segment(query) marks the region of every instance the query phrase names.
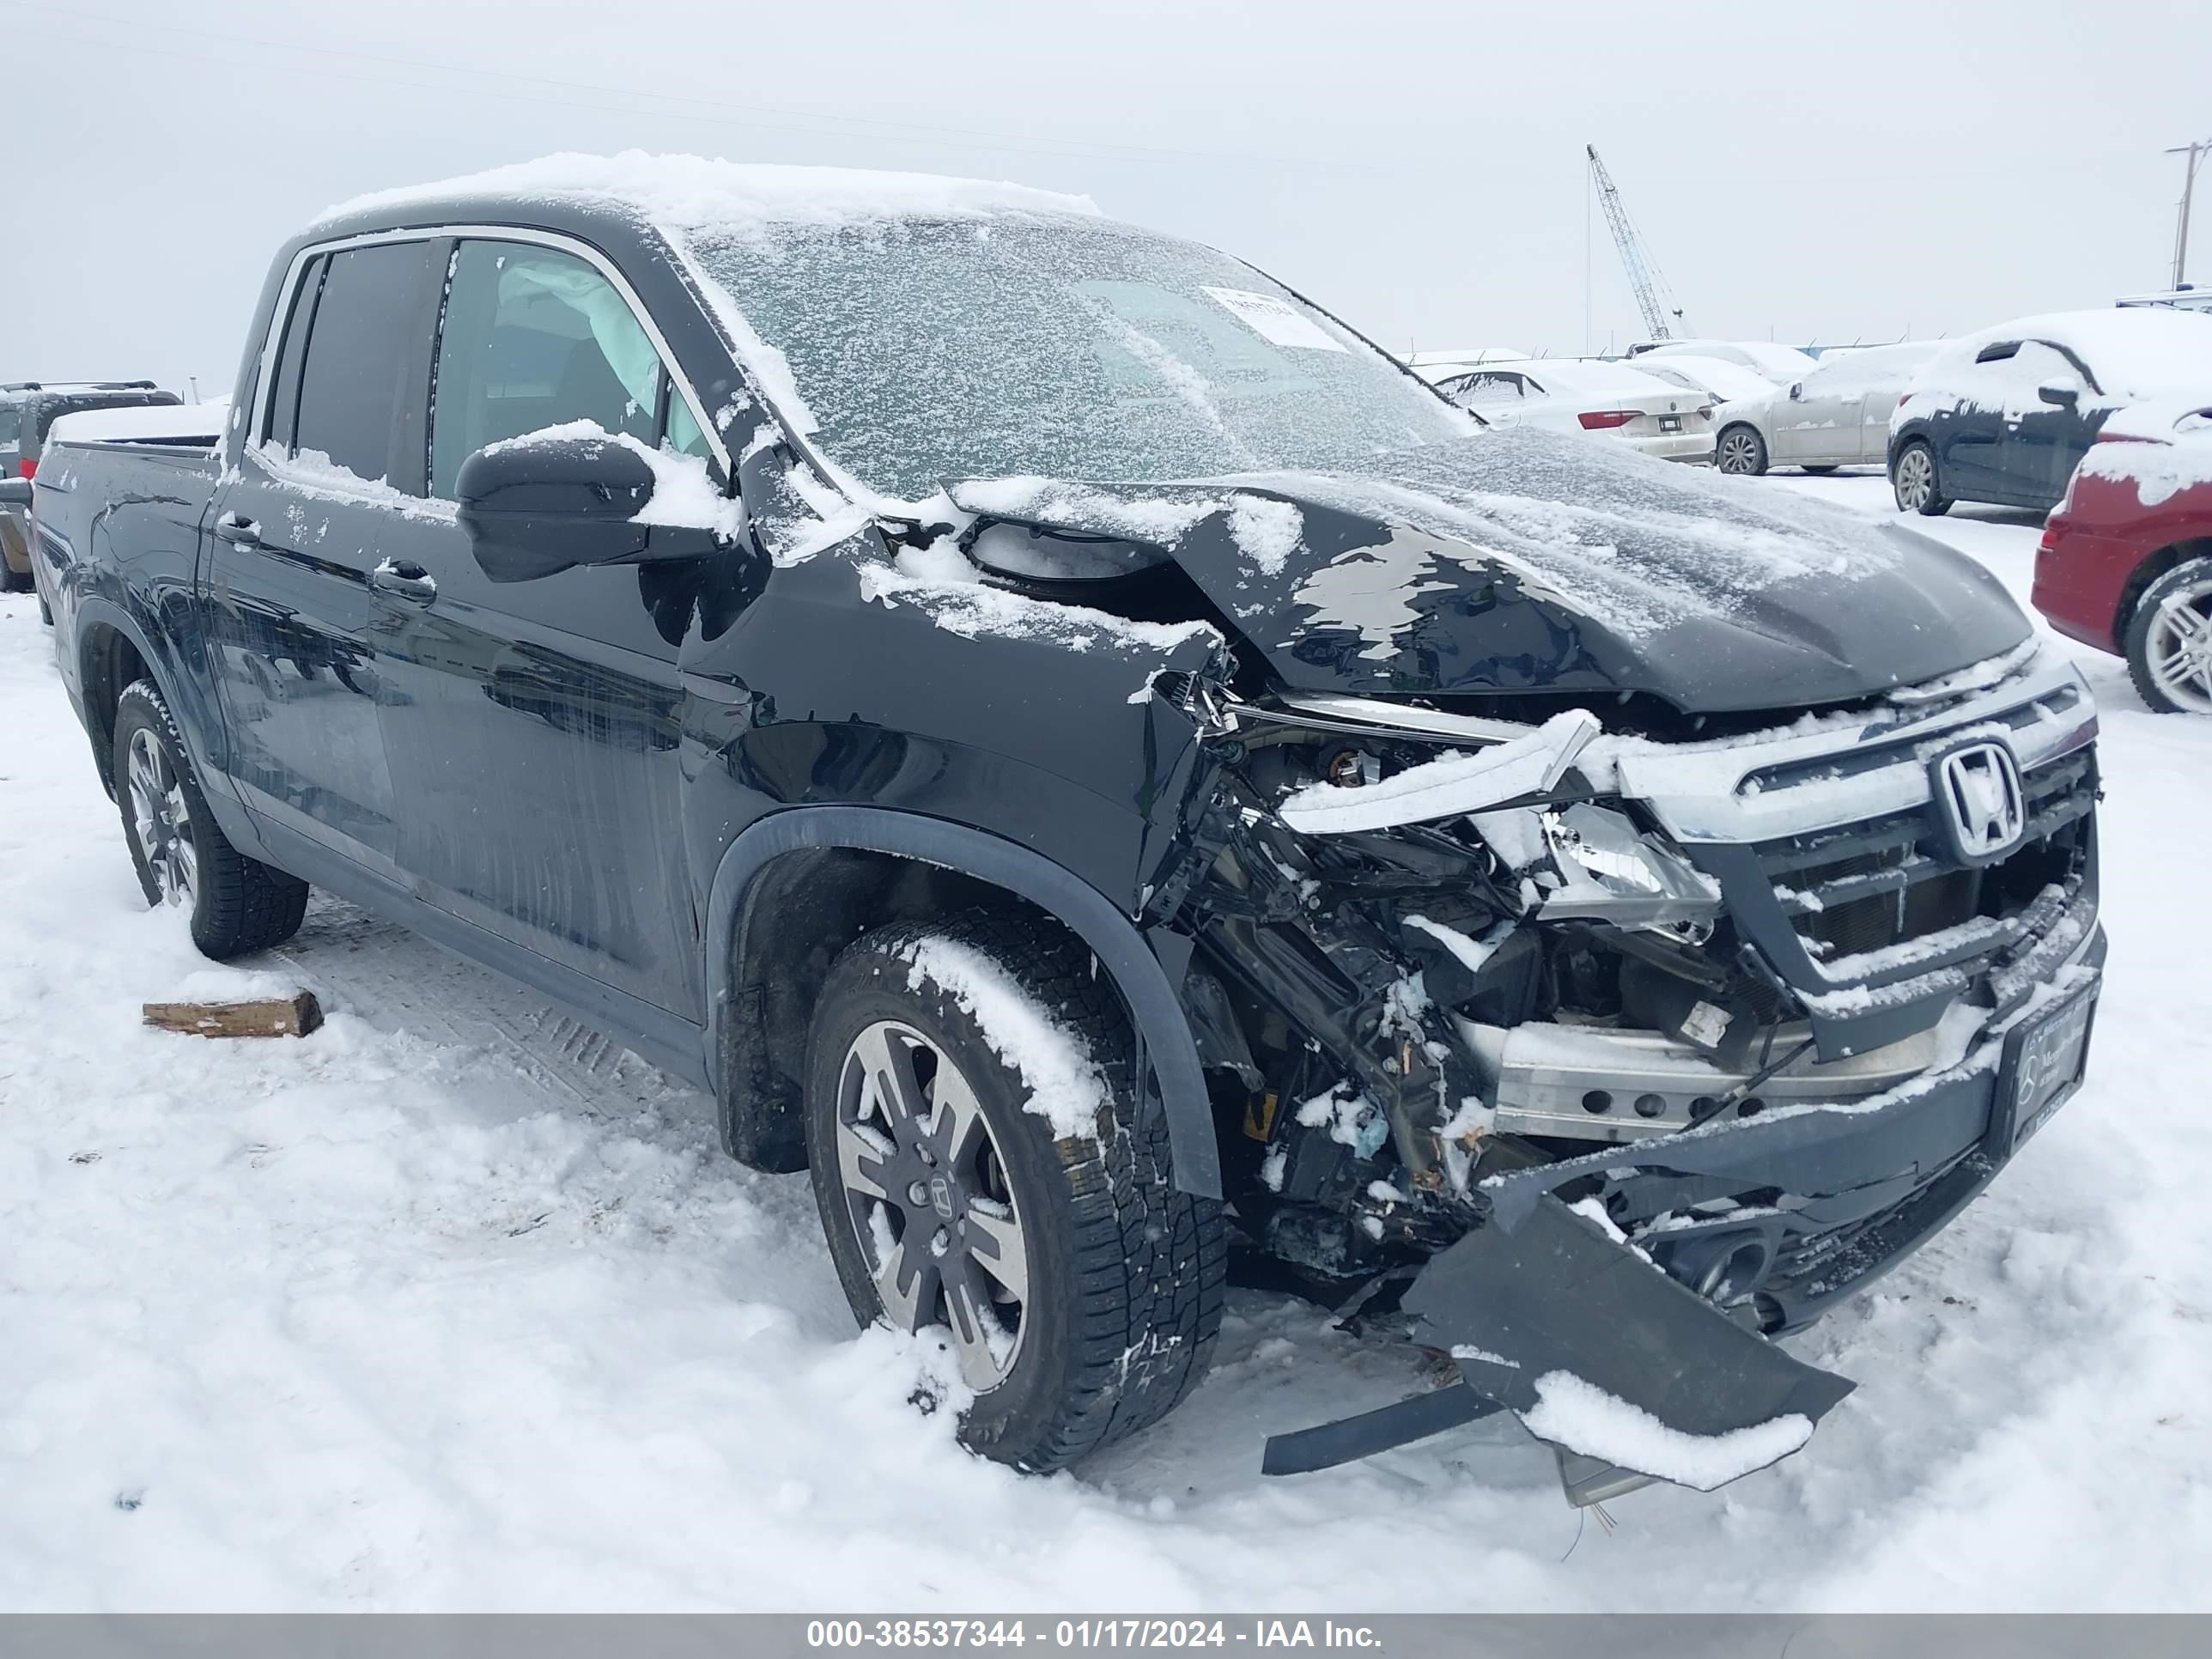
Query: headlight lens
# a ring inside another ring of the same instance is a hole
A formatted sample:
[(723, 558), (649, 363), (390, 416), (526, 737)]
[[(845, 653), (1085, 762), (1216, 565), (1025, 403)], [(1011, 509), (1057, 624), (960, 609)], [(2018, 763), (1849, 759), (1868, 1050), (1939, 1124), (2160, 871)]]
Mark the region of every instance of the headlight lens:
[(1509, 863), (1529, 872), (1543, 895), (1534, 913), (1540, 920), (1592, 919), (1632, 927), (1671, 927), (1713, 921), (1721, 910), (1718, 885), (1671, 848), (1646, 838), (1624, 814), (1611, 809), (1580, 802), (1560, 808), (1480, 814), (1477, 827)]

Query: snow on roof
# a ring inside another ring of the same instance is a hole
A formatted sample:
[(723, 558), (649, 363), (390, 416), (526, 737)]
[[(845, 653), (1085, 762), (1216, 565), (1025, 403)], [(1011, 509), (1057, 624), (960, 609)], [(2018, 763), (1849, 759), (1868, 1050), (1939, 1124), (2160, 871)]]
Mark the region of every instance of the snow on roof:
[(2107, 397), (2131, 402), (2178, 395), (2186, 399), (2212, 399), (2212, 317), (2173, 308), (2113, 308), (2036, 314), (2015, 319), (1959, 337), (1923, 368), (1915, 385), (1933, 388), (1956, 366), (1971, 361), (1981, 347), (1996, 341), (2037, 339), (2056, 342), (2071, 349), (2087, 366)]
[(753, 222), (835, 224), (877, 219), (971, 217), (1022, 212), (1098, 214), (1091, 198), (1012, 184), (915, 173), (802, 166), (742, 164), (687, 155), (658, 155), (631, 150), (612, 156), (564, 153), (445, 180), (362, 195), (325, 210), (318, 222), (361, 213), (398, 210), (460, 197), (492, 196), (608, 202), (628, 207), (657, 225), (675, 228), (737, 227)]
[(1430, 367), (1472, 366), (1488, 362), (1527, 360), (1530, 355), (1523, 349), (1507, 346), (1483, 346), (1461, 349), (1443, 349), (1414, 351), (1404, 360), (1409, 367), (1419, 368)]

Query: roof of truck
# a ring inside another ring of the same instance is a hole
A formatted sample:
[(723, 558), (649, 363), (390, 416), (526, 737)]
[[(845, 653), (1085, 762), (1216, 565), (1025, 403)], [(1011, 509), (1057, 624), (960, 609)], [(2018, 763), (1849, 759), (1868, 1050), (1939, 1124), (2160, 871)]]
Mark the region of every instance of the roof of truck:
[(362, 195), (326, 209), (316, 222), (392, 213), (409, 213), (446, 202), (492, 198), (606, 204), (629, 210), (659, 225), (672, 228), (740, 226), (748, 222), (841, 223), (875, 219), (971, 217), (1022, 212), (1098, 213), (1090, 198), (1012, 184), (916, 173), (814, 167), (748, 164), (631, 151), (610, 157), (567, 152), (446, 180)]

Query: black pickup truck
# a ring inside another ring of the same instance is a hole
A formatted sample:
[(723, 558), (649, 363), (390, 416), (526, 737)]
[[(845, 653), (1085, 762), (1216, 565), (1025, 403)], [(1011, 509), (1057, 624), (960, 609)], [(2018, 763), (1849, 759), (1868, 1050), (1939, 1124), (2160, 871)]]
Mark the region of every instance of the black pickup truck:
[(1563, 435), (1482, 430), (1340, 321), (1237, 259), (1014, 186), (633, 158), (550, 161), (337, 209), (277, 254), (217, 446), (59, 442), (36, 477), (34, 517), (63, 672), (150, 902), (177, 905), (209, 955), (232, 957), (285, 939), (313, 883), (503, 970), (714, 1092), (728, 1151), (761, 1170), (807, 1169), (854, 1311), (944, 1340), (966, 1380), (969, 1443), (1027, 1469), (1056, 1468), (1166, 1413), (1205, 1370), (1233, 1255), (1382, 1331), (1451, 1355), (1462, 1381), (1382, 1411), (1277, 1437), (1271, 1470), (1315, 1468), (1506, 1408), (1554, 1446), (1578, 1502), (1656, 1477), (1708, 1489), (1796, 1449), (1850, 1386), (1779, 1344), (1955, 1216), (2080, 1081), (2098, 984), (2093, 702), (1984, 571), (1917, 535)]

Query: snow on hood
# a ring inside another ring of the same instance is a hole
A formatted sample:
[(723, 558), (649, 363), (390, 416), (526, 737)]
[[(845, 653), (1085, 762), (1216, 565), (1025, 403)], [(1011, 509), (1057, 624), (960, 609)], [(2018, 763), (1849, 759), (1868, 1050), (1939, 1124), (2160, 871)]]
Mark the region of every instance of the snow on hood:
[[(1142, 500), (1149, 522), (1172, 527), (1177, 502), (1202, 512), (1156, 537), (1292, 688), (1367, 695), (1612, 690), (1648, 691), (1688, 712), (1715, 712), (1851, 701), (2010, 651), (2030, 634), (2027, 620), (1986, 570), (1927, 538), (1799, 496), (1756, 489), (1576, 437), (1519, 428), (1424, 447), (1324, 471), (1245, 475), (1180, 484), (1095, 485), (1058, 494), (1024, 480), (1028, 521), (1093, 535), (1130, 536), (1127, 512), (1046, 514), (1094, 497)], [(1301, 533), (1292, 547), (1253, 545), (1248, 510), (1242, 536), (1229, 503), (1256, 497), (1295, 505)], [(992, 491), (960, 484), (953, 500), (981, 509)]]
[(441, 181), (365, 194), (327, 208), (319, 221), (408, 208), (465, 196), (509, 196), (526, 199), (581, 199), (621, 204), (656, 225), (676, 229), (779, 223), (828, 225), (904, 217), (961, 218), (1021, 211), (1098, 213), (1091, 199), (1014, 184), (909, 173), (801, 166), (743, 164), (688, 155), (657, 155), (634, 150), (611, 156), (567, 152)]

